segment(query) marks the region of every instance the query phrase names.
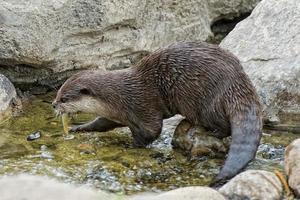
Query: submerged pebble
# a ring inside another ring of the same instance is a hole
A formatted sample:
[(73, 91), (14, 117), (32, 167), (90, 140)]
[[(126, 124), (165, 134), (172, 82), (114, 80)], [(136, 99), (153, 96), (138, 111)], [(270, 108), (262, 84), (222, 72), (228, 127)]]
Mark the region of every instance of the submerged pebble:
[(214, 157), (219, 157), (223, 158), (227, 150), (227, 145), (225, 140), (219, 139), (217, 137), (210, 135), (213, 134), (200, 127), (194, 127), (186, 120), (182, 120), (177, 127), (174, 133), (174, 136), (172, 142), (173, 147), (184, 151), (184, 153), (193, 158), (201, 157), (205, 156)]
[(262, 156), (262, 158), (272, 160), (277, 160), (282, 161), (283, 159), (284, 151), (284, 147), (282, 146), (275, 146), (271, 144), (261, 144), (258, 148), (258, 154)]
[(66, 134), (68, 135), (64, 135), (64, 140), (71, 140), (75, 138), (76, 137), (72, 134)]
[(32, 141), (40, 138), (41, 136), (41, 132), (39, 131), (35, 131), (37, 132), (34, 132), (27, 136), (27, 141)]
[(40, 157), (40, 158), (49, 159), (53, 159), (54, 157), (51, 153), (46, 151), (47, 152), (41, 152)]

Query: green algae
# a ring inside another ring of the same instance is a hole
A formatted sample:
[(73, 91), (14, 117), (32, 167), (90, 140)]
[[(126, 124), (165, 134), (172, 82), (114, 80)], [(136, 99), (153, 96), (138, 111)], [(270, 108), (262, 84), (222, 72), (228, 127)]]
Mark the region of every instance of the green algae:
[[(219, 172), (224, 160), (220, 159), (202, 158), (190, 160), (179, 152), (172, 150), (169, 145), (155, 145), (145, 148), (133, 148), (129, 128), (122, 128), (107, 132), (76, 133), (74, 140), (64, 140), (62, 125), (60, 119), (55, 117), (50, 102), (54, 94), (48, 94), (34, 99), (26, 108), (21, 116), (12, 118), (0, 125), (0, 149), (1, 153), (0, 162), (0, 175), (26, 173), (44, 175), (57, 178), (62, 181), (75, 184), (84, 184), (110, 191), (129, 194), (144, 191), (157, 191), (173, 189), (179, 187), (195, 185), (208, 185), (214, 176)], [(271, 170), (278, 169), (282, 170), (283, 151), (285, 146), (299, 136), (282, 134), (264, 135), (261, 146), (256, 160), (250, 164), (249, 168)], [(73, 117), (72, 122), (79, 123), (91, 120), (96, 116), (90, 115), (78, 115)], [(30, 141), (26, 140), (27, 135), (37, 130), (41, 130), (42, 136), (39, 140)]]

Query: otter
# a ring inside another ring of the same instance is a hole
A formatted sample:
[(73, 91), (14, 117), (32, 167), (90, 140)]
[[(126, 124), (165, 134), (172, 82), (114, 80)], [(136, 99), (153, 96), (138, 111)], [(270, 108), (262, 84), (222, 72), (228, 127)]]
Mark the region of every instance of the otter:
[(134, 66), (123, 70), (109, 71), (92, 70), (79, 73), (71, 77), (61, 86), (53, 103), (53, 107), (60, 113), (73, 113), (78, 112), (95, 113), (99, 117), (88, 123), (72, 128), (71, 131), (105, 131), (122, 126), (129, 126), (136, 146), (143, 147), (157, 139), (161, 132), (163, 119), (179, 114), (183, 115), (190, 124), (203, 127), (220, 139), (232, 135), (232, 140), (228, 155), (221, 170), (214, 180), (218, 182), (228, 180), (240, 172), (255, 156), (262, 133), (262, 109), (259, 98), (253, 85), (243, 69), (239, 61), (233, 54), (214, 45), (201, 42), (179, 42), (157, 50), (142, 59)]

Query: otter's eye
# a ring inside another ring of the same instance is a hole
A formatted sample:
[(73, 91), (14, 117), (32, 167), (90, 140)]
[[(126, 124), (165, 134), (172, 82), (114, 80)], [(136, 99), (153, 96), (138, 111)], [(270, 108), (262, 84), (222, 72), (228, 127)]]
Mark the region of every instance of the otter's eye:
[(86, 95), (90, 95), (90, 91), (86, 88), (82, 88), (81, 90), (80, 88), (80, 93)]
[(67, 100), (67, 98), (63, 97), (62, 97), (60, 101), (63, 103), (65, 103)]

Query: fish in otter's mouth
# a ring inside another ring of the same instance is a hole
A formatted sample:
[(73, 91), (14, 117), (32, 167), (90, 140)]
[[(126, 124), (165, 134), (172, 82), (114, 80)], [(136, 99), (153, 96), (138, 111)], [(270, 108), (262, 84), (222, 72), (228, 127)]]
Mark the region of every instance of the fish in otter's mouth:
[(65, 112), (62, 111), (64, 111), (63, 109), (59, 109), (58, 106), (58, 105), (55, 100), (52, 104), (52, 106), (53, 106), (56, 117), (61, 117), (61, 119), (63, 127), (64, 133), (67, 134), (69, 133), (69, 113)]

